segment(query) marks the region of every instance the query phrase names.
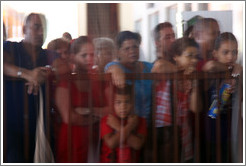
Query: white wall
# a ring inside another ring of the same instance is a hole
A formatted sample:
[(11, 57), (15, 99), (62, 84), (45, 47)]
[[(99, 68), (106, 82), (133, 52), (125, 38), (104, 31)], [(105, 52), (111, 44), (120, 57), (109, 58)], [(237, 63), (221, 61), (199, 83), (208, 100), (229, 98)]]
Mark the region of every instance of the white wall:
[[(167, 16), (168, 11), (172, 6), (176, 4), (177, 9), (177, 13), (172, 18), (172, 19), (176, 18), (177, 22), (176, 23), (177, 28), (176, 37), (182, 37), (182, 27), (181, 23), (182, 19), (186, 20), (190, 18), (194, 15), (198, 14), (205, 17), (211, 17), (215, 18), (219, 20), (220, 27), (222, 32), (227, 31), (231, 32), (235, 35), (238, 40), (239, 44), (239, 56), (238, 58), (241, 62), (243, 59), (242, 55), (246, 55), (243, 51), (243, 47), (245, 44), (244, 40), (245, 32), (245, 2), (243, 1), (238, 2), (236, 1), (231, 2), (227, 1), (207, 1), (203, 3), (208, 3), (208, 7), (209, 11), (197, 11), (199, 3), (203, 2), (196, 2), (190, 1), (192, 2), (181, 1), (177, 2), (173, 1), (165, 1), (161, 2), (159, 1), (155, 3), (153, 8), (149, 9), (148, 10), (146, 6), (147, 2), (143, 2), (139, 3), (135, 2), (133, 5), (134, 22), (141, 19), (142, 21), (142, 28), (141, 33), (143, 40), (142, 44), (143, 52), (143, 60), (153, 61), (154, 55), (150, 55), (149, 52), (150, 43), (153, 43), (152, 36), (149, 36), (149, 23), (148, 16), (155, 12), (159, 12), (159, 22), (170, 21), (168, 14)], [(192, 8), (192, 12), (184, 12), (184, 3), (191, 3)]]
[[(152, 51), (151, 53), (150, 46), (155, 47), (153, 36), (150, 32), (154, 31), (152, 30), (154, 29), (149, 27), (150, 19), (149, 21), (149, 16), (157, 12), (158, 12), (158, 23), (168, 21), (167, 11), (167, 7), (174, 5), (177, 2), (168, 1), (164, 1), (166, 2), (161, 2), (155, 3), (153, 8), (147, 8), (147, 2), (136, 2), (133, 3), (133, 12), (134, 22), (138, 20), (141, 20), (142, 22), (141, 37), (142, 35), (142, 46), (141, 44), (142, 51), (140, 56), (140, 60), (142, 60), (152, 62), (156, 59), (155, 51)], [(148, 2), (149, 4), (151, 1)]]
[(132, 5), (131, 3), (120, 3), (119, 8), (119, 17), (118, 15), (119, 21), (119, 30), (121, 31), (128, 30), (133, 31), (134, 27), (134, 22), (133, 15), (132, 10), (133, 12)]
[(233, 25), (232, 22), (232, 12), (231, 10), (229, 11), (199, 11), (183, 12), (182, 14), (184, 22), (185, 21), (187, 21), (193, 17), (197, 15), (207, 18), (213, 18), (217, 20), (219, 24), (221, 33), (222, 32), (232, 32)]

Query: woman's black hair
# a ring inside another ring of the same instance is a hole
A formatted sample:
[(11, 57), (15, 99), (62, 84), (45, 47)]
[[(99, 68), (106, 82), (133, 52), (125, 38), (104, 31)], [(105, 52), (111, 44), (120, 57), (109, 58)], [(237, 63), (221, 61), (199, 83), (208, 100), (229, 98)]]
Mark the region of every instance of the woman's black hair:
[(232, 33), (228, 32), (223, 32), (225, 33), (222, 33), (216, 38), (214, 46), (214, 49), (217, 50), (219, 49), (223, 41), (224, 42), (229, 40), (235, 42), (238, 48), (238, 43), (236, 38)]
[(133, 32), (129, 31), (122, 31), (121, 33), (120, 31), (116, 37), (116, 44), (118, 49), (121, 48), (122, 44), (125, 40), (128, 40), (133, 39), (139, 42), (140, 45), (141, 41), (141, 35), (138, 33)]

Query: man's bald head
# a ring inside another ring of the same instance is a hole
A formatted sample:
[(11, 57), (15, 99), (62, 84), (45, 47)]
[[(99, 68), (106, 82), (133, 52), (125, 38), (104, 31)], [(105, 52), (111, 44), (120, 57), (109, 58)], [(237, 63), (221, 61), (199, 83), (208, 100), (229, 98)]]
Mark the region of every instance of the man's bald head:
[(43, 14), (35, 13), (31, 13), (26, 17), (23, 28), (23, 32), (25, 36), (24, 38), (24, 42), (30, 43), (30, 44), (35, 46), (37, 47), (41, 47), (43, 44), (46, 37), (46, 20), (44, 15)]

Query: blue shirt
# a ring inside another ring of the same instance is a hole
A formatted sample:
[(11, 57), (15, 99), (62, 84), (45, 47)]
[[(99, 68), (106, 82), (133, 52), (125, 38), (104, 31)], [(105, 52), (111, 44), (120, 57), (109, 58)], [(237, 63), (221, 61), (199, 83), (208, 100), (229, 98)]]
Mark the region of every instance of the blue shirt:
[[(146, 118), (146, 119), (149, 125), (151, 118), (152, 91), (152, 80), (135, 80), (134, 85), (136, 86), (134, 87), (135, 93), (135, 109), (134, 109), (136, 114), (141, 117)], [(133, 73), (132, 71), (125, 67), (119, 62), (109, 62), (105, 67), (105, 71), (107, 71), (109, 67), (113, 65), (117, 65), (126, 73)], [(151, 70), (153, 66), (153, 64), (148, 62), (142, 62), (144, 66), (142, 73), (151, 73)], [(127, 80), (126, 83), (131, 85), (134, 82), (131, 80)]]

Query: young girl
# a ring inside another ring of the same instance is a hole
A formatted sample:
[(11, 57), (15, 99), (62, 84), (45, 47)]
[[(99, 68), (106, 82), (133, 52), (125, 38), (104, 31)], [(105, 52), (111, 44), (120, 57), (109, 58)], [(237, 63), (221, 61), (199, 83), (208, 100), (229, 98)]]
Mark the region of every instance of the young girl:
[[(66, 79), (59, 82), (57, 87), (55, 96), (56, 100), (56, 105), (61, 116), (62, 122), (59, 135), (56, 158), (57, 162), (61, 162), (65, 163), (69, 162), (74, 163), (83, 163), (88, 162), (88, 159), (94, 156), (88, 156), (89, 150), (92, 146), (96, 146), (93, 139), (99, 138), (98, 134), (99, 134), (97, 127), (98, 119), (97, 115), (104, 115), (101, 108), (105, 107), (103, 88), (98, 81), (83, 80), (83, 74), (88, 74), (92, 68), (93, 64), (94, 54), (94, 48), (92, 42), (89, 38), (85, 36), (81, 36), (74, 41), (71, 46), (71, 53), (72, 59), (76, 67), (74, 72), (77, 79), (73, 80)], [(89, 162), (97, 162), (95, 159)]]
[(141, 118), (136, 115), (132, 114), (133, 112), (132, 93), (131, 86), (127, 85), (123, 89), (116, 88), (114, 95), (114, 114), (111, 114), (104, 117), (101, 122), (101, 137), (102, 141), (101, 156), (101, 162), (105, 163), (113, 162), (122, 163), (139, 162), (139, 151), (142, 147), (144, 143), (146, 135), (147, 130), (146, 126), (146, 122), (144, 118)]
[[(164, 80), (156, 83), (156, 103), (155, 124), (157, 128), (157, 142), (158, 158), (157, 158), (159, 162), (173, 162), (174, 154), (174, 149), (173, 134), (172, 130), (173, 124), (173, 117), (171, 109), (172, 101), (170, 101), (168, 96), (172, 95), (170, 89), (173, 89), (173, 86), (169, 80)], [(197, 82), (189, 80), (181, 80), (177, 82), (178, 87), (177, 90), (177, 98), (172, 97), (171, 100), (176, 100), (177, 105), (176, 120), (179, 130), (179, 134), (181, 138), (178, 143), (181, 144), (181, 148), (179, 150), (181, 153), (181, 157), (178, 158), (179, 162), (185, 162), (190, 161), (193, 157), (192, 130), (189, 117), (189, 110), (197, 111), (197, 105), (199, 101), (197, 98), (198, 94), (197, 88), (191, 87)], [(198, 54), (198, 45), (193, 39), (187, 38), (182, 38), (175, 40), (171, 47), (171, 54), (173, 57), (172, 63), (176, 65), (177, 70), (184, 74), (189, 74), (195, 71), (197, 62)], [(157, 68), (154, 67), (156, 72)]]
[[(209, 97), (209, 101), (210, 107), (207, 115), (210, 116), (205, 119), (206, 129), (206, 138), (208, 143), (207, 147), (210, 147), (210, 151), (207, 153), (210, 154), (208, 162), (217, 162), (217, 156), (216, 145), (217, 143), (216, 138), (219, 133), (221, 140), (220, 139), (221, 146), (221, 155), (220, 162), (231, 162), (231, 156), (230, 145), (232, 140), (232, 154), (237, 157), (235, 153), (237, 154), (238, 150), (237, 143), (238, 126), (239, 116), (238, 105), (239, 105), (237, 97), (239, 97), (239, 92), (242, 91), (241, 81), (237, 82), (236, 79), (220, 79), (219, 82), (219, 96), (217, 96), (216, 88), (216, 84), (213, 79), (210, 83), (210, 87), (208, 91)], [(237, 41), (235, 37), (232, 33), (226, 32), (218, 36), (217, 40), (216, 38), (213, 54), (216, 61), (228, 68), (235, 71), (236, 67), (239, 74), (240, 72), (242, 77), (242, 67), (238, 64), (235, 63), (237, 59), (238, 49), (238, 45)], [(220, 114), (220, 132), (216, 131), (217, 118)], [(214, 67), (207, 65), (204, 71), (213, 72)], [(215, 103), (220, 101), (220, 107)], [(239, 80), (243, 80), (241, 76)], [(232, 136), (230, 139), (230, 134)], [(214, 110), (218, 110), (217, 112)], [(232, 159), (235, 160), (235, 158)]]

